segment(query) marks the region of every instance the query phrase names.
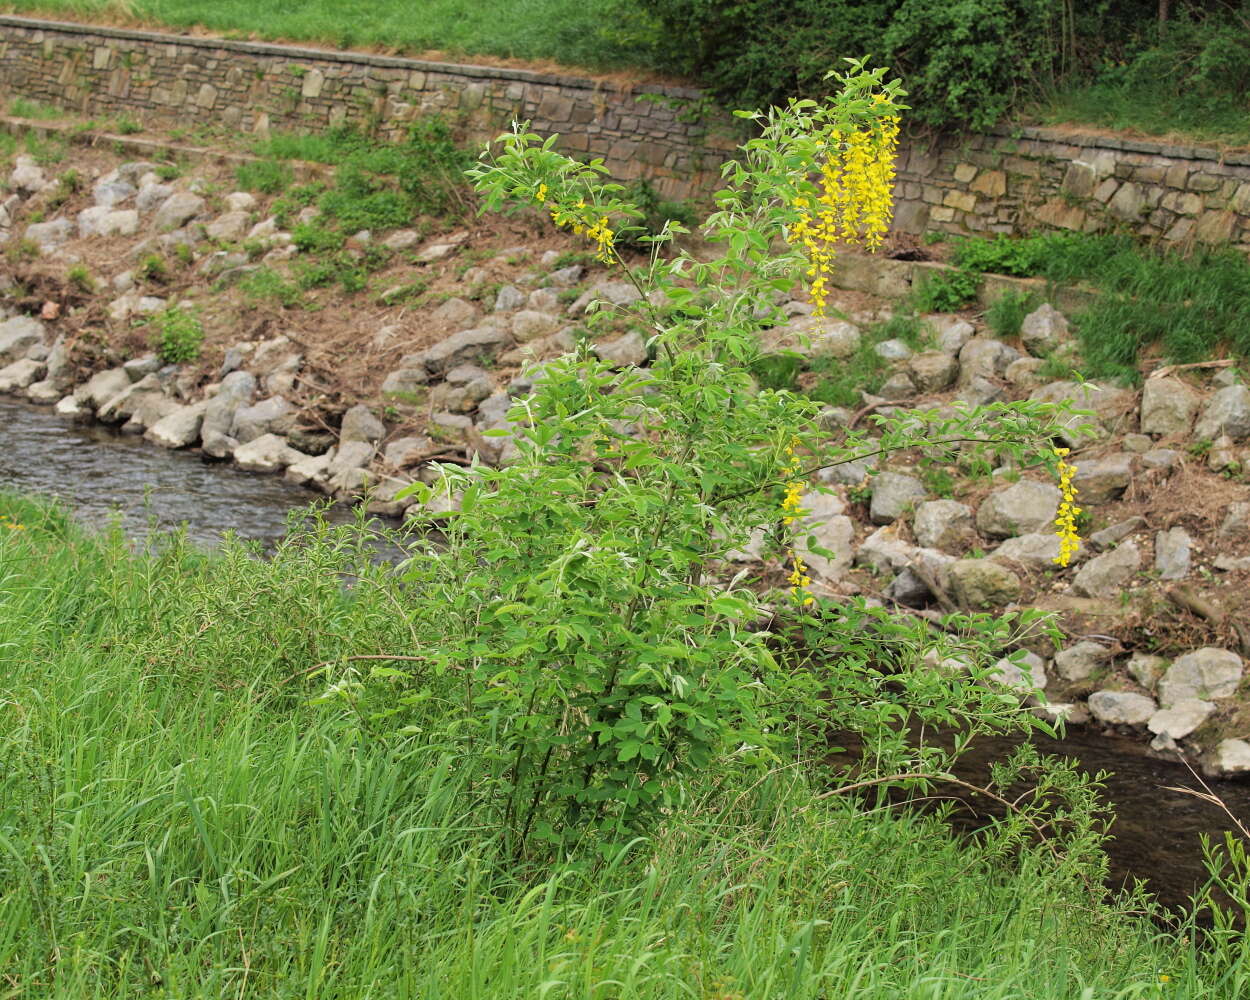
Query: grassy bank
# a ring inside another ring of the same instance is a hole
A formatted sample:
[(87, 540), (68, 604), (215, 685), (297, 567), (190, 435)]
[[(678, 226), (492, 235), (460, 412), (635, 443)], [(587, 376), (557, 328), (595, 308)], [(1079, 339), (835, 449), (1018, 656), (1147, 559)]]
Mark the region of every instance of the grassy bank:
[(0, 501), (0, 866), (0, 997), (21, 997), (545, 997), (872, 998), (1241, 996), (1249, 981), (1231, 953), (1208, 958), (1121, 906), (1093, 903), (1085, 890), (1029, 853), (1013, 862), (977, 846), (959, 846), (935, 820), (813, 801), (801, 775), (783, 767), (749, 785), (720, 774), (654, 839), (609, 862), (532, 867), (503, 856), (470, 810), (464, 769), (420, 739), (381, 741), (351, 711), (311, 703), (323, 683), (314, 670), (323, 660), (412, 649), (396, 590), (379, 572), (358, 567), (361, 582), (344, 589), (337, 575), (359, 561), (352, 531), (288, 544), (266, 561), (234, 546), (210, 558), (171, 541), (134, 556), (119, 537), (86, 537), (60, 513), (6, 496)]
[(622, 4), (617, 0), (590, 0), (584, 4), (563, 0), (508, 0), (487, 4), (455, 0), (432, 0), (417, 7), (399, 0), (379, 0), (371, 3), (317, 0), (295, 4), (272, 0), (80, 0), (25, 0), (0, 6), (13, 13), (139, 23), (178, 29), (201, 27), (229, 37), (314, 43), (344, 48), (375, 47), (412, 54), (433, 50), (457, 56), (482, 55), (606, 69), (646, 64), (646, 52), (622, 22)]

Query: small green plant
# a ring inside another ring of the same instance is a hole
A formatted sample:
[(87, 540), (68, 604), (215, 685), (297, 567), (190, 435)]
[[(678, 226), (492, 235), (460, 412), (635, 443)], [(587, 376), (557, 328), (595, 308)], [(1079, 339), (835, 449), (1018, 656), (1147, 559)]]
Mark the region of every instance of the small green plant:
[(164, 258), (160, 254), (152, 253), (145, 256), (140, 262), (136, 270), (138, 275), (141, 279), (159, 284), (165, 284), (169, 279), (169, 268)]
[(280, 194), (293, 184), (294, 175), (289, 165), (273, 160), (257, 160), (238, 165), (235, 170), (235, 181), (241, 189), (272, 195)]
[(179, 243), (174, 246), (173, 253), (175, 258), (179, 263), (185, 267), (190, 265), (194, 260), (194, 252), (191, 246), (186, 243)]
[(96, 290), (96, 283), (86, 266), (82, 264), (74, 264), (67, 271), (66, 276), (69, 283), (84, 293), (91, 294)]
[(63, 117), (65, 112), (51, 105), (21, 97), (15, 97), (9, 102), (8, 113), (15, 117), (36, 120), (51, 120)]
[(1008, 290), (992, 302), (985, 315), (986, 323), (998, 338), (1013, 338), (1019, 336), (1024, 318), (1038, 306), (1038, 297), (1031, 293)]
[(114, 128), (117, 133), (123, 135), (133, 135), (143, 132), (143, 126), (137, 120), (128, 115), (124, 115), (117, 118), (114, 123)]
[(338, 251), (343, 247), (347, 238), (343, 233), (326, 227), (319, 221), (299, 223), (292, 229), (292, 242), (301, 252), (316, 254)]
[(204, 338), (204, 329), (197, 313), (194, 309), (174, 305), (155, 315), (150, 322), (155, 328), (152, 334), (152, 345), (161, 359), (170, 364), (182, 364), (192, 362), (198, 359)]
[(174, 180), (181, 176), (182, 172), (182, 168), (177, 164), (173, 163), (164, 163), (156, 165), (154, 172), (161, 180), (166, 182)]
[(911, 301), (914, 307), (921, 312), (950, 312), (959, 310), (976, 300), (980, 283), (979, 275), (969, 270), (960, 269), (928, 274), (912, 292)]
[(296, 283), (288, 281), (269, 267), (260, 267), (245, 275), (240, 281), (238, 287), (246, 299), (254, 303), (276, 303), (286, 308), (300, 308), (305, 304), (300, 288)]

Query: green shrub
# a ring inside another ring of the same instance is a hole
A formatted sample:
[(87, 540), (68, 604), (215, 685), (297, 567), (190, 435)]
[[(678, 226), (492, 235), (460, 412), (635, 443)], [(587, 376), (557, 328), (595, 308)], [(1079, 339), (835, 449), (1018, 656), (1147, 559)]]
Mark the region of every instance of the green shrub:
[(293, 184), (294, 175), (289, 165), (273, 160), (258, 160), (239, 164), (235, 170), (236, 182), (241, 189), (273, 195), (283, 192)]
[(303, 298), (300, 287), (295, 283), (286, 280), (271, 268), (262, 266), (246, 274), (239, 282), (238, 286), (245, 298), (254, 303), (277, 303), (286, 308), (297, 308), (303, 306)]
[(1038, 297), (1030, 293), (1008, 290), (993, 301), (987, 310), (985, 316), (987, 324), (997, 338), (1013, 338), (1019, 336), (1024, 318), (1038, 306)]
[(910, 299), (911, 304), (921, 312), (949, 312), (958, 310), (977, 300), (980, 281), (979, 275), (971, 271), (961, 269), (927, 274), (913, 290)]
[(204, 336), (204, 330), (198, 315), (194, 309), (177, 306), (172, 306), (157, 314), (149, 321), (155, 328), (151, 336), (153, 346), (160, 358), (170, 364), (179, 364), (192, 362), (198, 359)]

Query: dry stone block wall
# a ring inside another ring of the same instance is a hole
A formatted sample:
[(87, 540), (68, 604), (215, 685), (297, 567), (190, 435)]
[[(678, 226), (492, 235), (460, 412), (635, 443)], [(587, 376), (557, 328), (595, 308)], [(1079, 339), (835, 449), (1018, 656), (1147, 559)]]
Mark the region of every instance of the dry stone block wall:
[(344, 123), (370, 124), (385, 134), (400, 134), (410, 120), (437, 111), (459, 123), (473, 139), (489, 139), (515, 120), (529, 120), (540, 134), (560, 133), (562, 148), (572, 156), (602, 157), (615, 178), (627, 180), (646, 176), (666, 198), (682, 198), (710, 188), (719, 166), (736, 144), (730, 118), (703, 114), (700, 91), (674, 87), (620, 87), (600, 81), (507, 68), (442, 63), (366, 54), (204, 38), (3, 16), (0, 20), (0, 86), (10, 93), (95, 115), (129, 113), (190, 123), (213, 120), (244, 132), (264, 134), (269, 129), (317, 130)]
[(1250, 252), (1250, 153), (1221, 154), (1217, 149), (1105, 136), (1078, 135), (1054, 129), (1025, 128), (947, 141), (932, 147), (914, 146), (900, 154), (897, 187), (896, 228), (906, 232), (941, 230), (958, 233), (998, 233), (1021, 234), (1042, 229), (1089, 231), (1123, 229), (1173, 243), (1235, 244)]

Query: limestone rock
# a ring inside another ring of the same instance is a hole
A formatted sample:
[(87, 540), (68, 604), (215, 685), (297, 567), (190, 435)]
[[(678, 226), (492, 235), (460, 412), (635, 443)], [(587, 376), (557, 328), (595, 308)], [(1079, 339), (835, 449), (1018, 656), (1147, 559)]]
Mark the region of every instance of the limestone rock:
[[(854, 523), (844, 514), (845, 504), (834, 494), (806, 493), (801, 502), (805, 513), (795, 527), (795, 547), (801, 554), (813, 576), (831, 582), (841, 579), (852, 564), (853, 551)], [(831, 557), (812, 550), (811, 543), (832, 553)]]
[(142, 213), (147, 213), (156, 209), (173, 195), (175, 190), (172, 185), (156, 183), (141, 185), (136, 198), (136, 208)]
[(432, 374), (438, 374), (447, 369), (464, 362), (477, 360), (483, 356), (493, 357), (500, 347), (510, 339), (509, 334), (497, 326), (485, 325), (456, 333), (419, 354), (406, 356), (400, 364), (403, 369), (423, 368)]
[(648, 358), (645, 340), (639, 332), (630, 330), (615, 340), (594, 345), (595, 352), (603, 361), (619, 366), (642, 365)]
[(1044, 659), (1028, 650), (1019, 650), (997, 661), (991, 672), (991, 677), (1000, 683), (1024, 693), (1044, 690), (1048, 682)]
[(1089, 695), (1088, 704), (1091, 714), (1100, 721), (1108, 724), (1138, 726), (1144, 725), (1156, 714), (1158, 707), (1152, 698), (1135, 693), (1101, 690)]
[(870, 518), (874, 524), (887, 524), (899, 518), (916, 504), (926, 498), (927, 492), (922, 482), (914, 476), (894, 471), (887, 471), (878, 475), (872, 484), (872, 497), (870, 505)]
[(1133, 455), (1121, 453), (1095, 460), (1076, 462), (1077, 470), (1073, 478), (1073, 484), (1077, 487), (1079, 500), (1082, 504), (1098, 504), (1109, 503), (1122, 495), (1131, 482), (1133, 471)]
[(914, 352), (905, 342), (899, 339), (890, 339), (879, 343), (873, 346), (873, 352), (883, 359), (890, 362), (905, 361), (911, 358)]
[(20, 389), (24, 389), (39, 380), (45, 371), (45, 366), (43, 362), (24, 358), (11, 363), (0, 370), (0, 393), (11, 393)]
[(1114, 549), (1090, 560), (1077, 573), (1072, 584), (1072, 590), (1079, 595), (1094, 598), (1106, 598), (1118, 596), (1139, 570), (1141, 561), (1141, 552), (1133, 542), (1127, 541)]
[(1157, 685), (1160, 704), (1168, 707), (1186, 699), (1214, 700), (1232, 697), (1236, 692), (1245, 671), (1241, 657), (1229, 650), (1212, 647), (1206, 647), (1176, 658)]
[(912, 528), (919, 545), (946, 551), (961, 551), (972, 545), (976, 538), (972, 509), (966, 505), (950, 499), (940, 499), (921, 503), (916, 507)]
[(570, 315), (579, 316), (584, 314), (594, 302), (622, 306), (639, 300), (641, 296), (637, 289), (630, 283), (622, 281), (605, 280), (597, 283), (579, 297), (569, 308)]
[(1019, 359), (1020, 353), (997, 339), (977, 337), (967, 341), (959, 352), (960, 374), (960, 383), (967, 386), (974, 377), (993, 379), (1004, 376), (1010, 364)]
[(1060, 550), (1059, 540), (1056, 533), (1052, 532), (1026, 534), (1004, 540), (992, 554), (993, 558), (1001, 562), (1016, 563), (1028, 569), (1036, 571), (1054, 569)]
[(1140, 423), (1142, 433), (1160, 436), (1184, 435), (1189, 432), (1200, 402), (1198, 394), (1179, 378), (1146, 378), (1143, 388)]
[(959, 365), (955, 358), (943, 351), (928, 351), (916, 355), (908, 361), (908, 370), (912, 380), (920, 391), (927, 393), (934, 393), (943, 391), (954, 384), (959, 373)]
[(561, 318), (546, 312), (540, 312), (528, 309), (521, 309), (513, 314), (510, 324), (510, 328), (514, 339), (519, 343), (526, 343), (553, 333), (561, 327)]
[(1176, 526), (1166, 531), (1157, 532), (1155, 542), (1155, 567), (1161, 579), (1176, 580), (1184, 578), (1190, 570), (1192, 540), (1183, 527)]
[(975, 336), (975, 329), (970, 323), (957, 316), (949, 316), (934, 315), (925, 318), (925, 322), (933, 332), (937, 349), (950, 355), (958, 355), (965, 344)]
[(455, 329), (465, 329), (470, 327), (477, 321), (479, 314), (477, 307), (464, 299), (453, 297), (442, 303), (432, 314), (432, 320)]
[(244, 471), (263, 472), (278, 472), (309, 457), (289, 446), (283, 437), (271, 433), (267, 433), (239, 446), (234, 452), (234, 460)]
[[(1062, 381), (1047, 384), (1031, 393), (1031, 399), (1054, 403), (1071, 403), (1076, 410), (1092, 411), (1093, 417), (1075, 414), (1059, 422), (1063, 429), (1060, 436), (1069, 447), (1080, 447), (1106, 436), (1109, 431), (1126, 429), (1129, 419), (1129, 414), (1135, 412), (1135, 396), (1131, 391), (1106, 383), (1081, 383)], [(1086, 432), (1081, 430), (1087, 424)]]
[(1088, 541), (1094, 547), (1100, 549), (1106, 549), (1121, 541), (1129, 535), (1146, 526), (1146, 520), (1138, 515), (1113, 524), (1090, 535)]
[(1177, 702), (1155, 713), (1147, 722), (1149, 730), (1157, 735), (1165, 735), (1174, 740), (1182, 739), (1198, 729), (1215, 710), (1215, 704), (1194, 697)]
[(988, 559), (963, 559), (955, 562), (948, 569), (948, 578), (952, 594), (956, 601), (965, 607), (977, 610), (997, 608), (1010, 604), (1019, 599), (1021, 592), (1021, 581), (1017, 575), (1005, 567)]
[(426, 456), (432, 454), (437, 450), (432, 439), (423, 435), (418, 436), (406, 436), (389, 443), (384, 450), (384, 460), (386, 465), (394, 469), (403, 469), (415, 464)]
[(341, 422), (340, 442), (363, 441), (375, 444), (385, 436), (385, 426), (372, 412), (368, 406), (362, 403), (352, 407), (345, 412)]
[(1238, 383), (1218, 391), (1211, 397), (1198, 420), (1194, 433), (1198, 439), (1212, 441), (1225, 434), (1235, 441), (1250, 437), (1250, 390)]
[(251, 402), (257, 389), (257, 380), (251, 373), (244, 371), (234, 371), (225, 376), (216, 395), (207, 401), (201, 427), (202, 451), (212, 457), (225, 458), (239, 444), (230, 435), (236, 411)]
[(68, 219), (58, 218), (47, 222), (35, 223), (27, 226), (25, 233), (25, 238), (35, 244), (42, 253), (47, 253), (65, 244), (72, 237), (74, 226)]
[(199, 436), (207, 401), (202, 401), (194, 404), (180, 406), (148, 427), (145, 434), (145, 439), (162, 447), (173, 449), (185, 448), (195, 443)]
[(1238, 501), (1229, 505), (1224, 519), (1217, 533), (1217, 537), (1224, 540), (1240, 538), (1250, 536), (1250, 502)]
[(1169, 661), (1163, 657), (1146, 653), (1139, 652), (1133, 654), (1126, 665), (1126, 671), (1139, 685), (1148, 690), (1153, 691), (1169, 665)]
[(107, 401), (126, 389), (132, 384), (130, 378), (122, 368), (118, 367), (97, 372), (85, 383), (77, 388), (73, 394), (75, 399), (79, 404), (87, 406), (94, 411), (98, 411)]
[(1250, 774), (1250, 742), (1242, 739), (1224, 739), (1218, 743), (1212, 751), (1203, 758), (1203, 771), (1210, 776), (1223, 778), (1241, 775)]
[(177, 192), (164, 199), (153, 218), (152, 226), (158, 232), (165, 232), (178, 229), (197, 216), (203, 213), (206, 207), (203, 199), (189, 192)]
[(273, 396), (251, 405), (240, 406), (235, 410), (229, 436), (241, 444), (246, 444), (268, 434), (284, 434), (294, 425), (295, 419), (291, 405), (283, 396)]
[(1030, 480), (1022, 480), (1007, 487), (993, 492), (986, 497), (977, 512), (976, 523), (981, 532), (989, 537), (1002, 538), (1020, 534), (1041, 532), (1052, 528), (1061, 498), (1060, 491), (1053, 485)]
[(1111, 649), (1091, 641), (1082, 640), (1056, 654), (1054, 663), (1057, 671), (1062, 678), (1070, 682), (1082, 681), (1110, 664), (1112, 657)]
[(902, 569), (909, 563), (915, 548), (898, 537), (899, 522), (882, 527), (866, 538), (855, 554), (855, 564), (865, 565), (877, 572), (897, 571)]
[(15, 360), (24, 356), (29, 349), (44, 340), (44, 325), (39, 321), (29, 316), (15, 316), (0, 323), (0, 360)]
[(892, 401), (899, 401), (909, 399), (916, 395), (917, 387), (909, 376), (904, 372), (896, 372), (885, 381), (878, 390), (878, 394), (884, 399)]
[(228, 211), (205, 225), (205, 235), (212, 240), (231, 241), (241, 239), (250, 227), (250, 215), (245, 211)]
[(1067, 319), (1047, 302), (1025, 317), (1022, 323), (1020, 336), (1027, 350), (1035, 356), (1047, 356), (1070, 339), (1069, 326)]

